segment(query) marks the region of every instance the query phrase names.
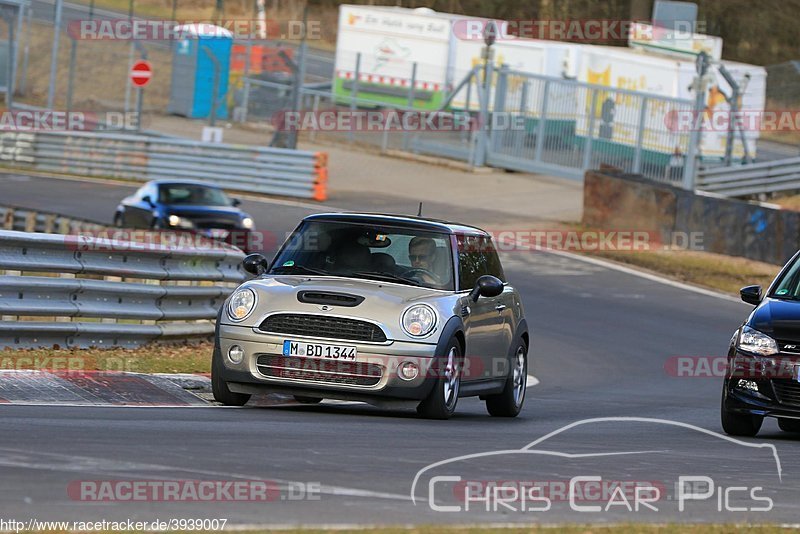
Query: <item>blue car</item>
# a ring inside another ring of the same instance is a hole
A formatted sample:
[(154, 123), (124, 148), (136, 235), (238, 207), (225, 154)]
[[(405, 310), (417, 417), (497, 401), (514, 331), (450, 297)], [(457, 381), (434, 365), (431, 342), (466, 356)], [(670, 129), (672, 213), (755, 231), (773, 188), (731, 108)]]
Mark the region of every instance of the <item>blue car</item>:
[(241, 203), (238, 199), (228, 197), (225, 192), (218, 187), (197, 181), (163, 180), (154, 180), (146, 183), (132, 195), (123, 199), (117, 207), (114, 216), (114, 225), (121, 228), (129, 228), (159, 230), (172, 230), (199, 234), (212, 239), (229, 243), (243, 249), (247, 252), (252, 252), (254, 224), (253, 218), (238, 207)]

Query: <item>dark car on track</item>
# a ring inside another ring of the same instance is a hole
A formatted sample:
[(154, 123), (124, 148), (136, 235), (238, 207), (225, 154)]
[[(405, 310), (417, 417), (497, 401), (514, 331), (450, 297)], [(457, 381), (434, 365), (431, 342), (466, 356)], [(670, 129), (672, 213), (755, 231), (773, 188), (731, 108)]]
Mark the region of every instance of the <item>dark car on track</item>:
[(728, 364), (722, 393), (721, 414), (723, 430), (728, 434), (742, 436), (754, 436), (760, 430), (764, 417), (778, 418), (779, 427), (786, 432), (800, 432), (800, 251), (784, 267), (766, 291), (759, 286), (748, 286), (740, 290), (742, 300), (756, 306), (745, 322), (735, 333), (731, 341), (728, 353)]
[(113, 220), (116, 227), (159, 230), (170, 230), (195, 233), (212, 239), (232, 244), (248, 252), (252, 251), (252, 244), (251, 234), (254, 229), (253, 218), (238, 207), (241, 202), (237, 199), (231, 198), (220, 188), (203, 182), (184, 180), (157, 180), (148, 182), (133, 194), (122, 200), (116, 209)]
[(245, 257), (244, 269), (257, 277), (236, 289), (223, 305), (217, 321), (212, 367), (212, 388), (216, 400), (226, 405), (244, 405), (253, 393), (274, 392), (293, 394), (299, 402), (314, 403), (327, 399), (363, 401), (378, 405), (398, 403), (414, 407), (426, 418), (447, 419), (454, 413), (459, 397), (480, 396), (492, 416), (515, 417), (522, 409), (527, 378), (529, 334), (519, 293), (507, 282), (490, 235), (478, 228), (428, 219), (383, 214), (315, 214), (305, 218), (279, 251), (271, 267), (260, 253)]

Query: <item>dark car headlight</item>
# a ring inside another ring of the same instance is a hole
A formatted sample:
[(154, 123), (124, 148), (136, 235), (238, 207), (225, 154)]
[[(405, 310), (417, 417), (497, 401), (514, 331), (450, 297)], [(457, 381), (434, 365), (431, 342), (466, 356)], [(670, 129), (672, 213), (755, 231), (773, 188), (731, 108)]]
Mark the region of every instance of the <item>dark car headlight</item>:
[(185, 218), (175, 215), (169, 215), (167, 219), (169, 226), (183, 228), (193, 228), (194, 226), (193, 222)]
[(749, 353), (764, 356), (770, 356), (779, 353), (777, 342), (773, 339), (765, 334), (750, 327), (743, 326), (736, 348)]

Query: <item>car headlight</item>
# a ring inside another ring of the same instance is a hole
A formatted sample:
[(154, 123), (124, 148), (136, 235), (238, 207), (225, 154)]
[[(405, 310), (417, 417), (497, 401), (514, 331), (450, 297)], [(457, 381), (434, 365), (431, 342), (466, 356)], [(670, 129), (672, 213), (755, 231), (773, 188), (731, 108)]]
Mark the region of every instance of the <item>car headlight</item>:
[(249, 217), (246, 217), (242, 219), (242, 226), (246, 229), (252, 229), (254, 225), (254, 223), (253, 219)]
[(401, 323), (404, 331), (414, 337), (424, 337), (432, 332), (436, 324), (436, 313), (430, 306), (423, 304), (418, 304), (410, 307), (403, 313)]
[(767, 335), (747, 326), (744, 326), (740, 335), (737, 348), (747, 352), (764, 356), (768, 356), (779, 353), (776, 341)]
[(184, 228), (191, 228), (194, 226), (192, 222), (187, 219), (180, 217), (176, 215), (170, 215), (168, 218), (168, 222), (170, 226)]
[(242, 321), (248, 317), (252, 312), (256, 303), (256, 296), (254, 291), (247, 288), (236, 290), (230, 299), (228, 306), (228, 314), (231, 320), (237, 322)]

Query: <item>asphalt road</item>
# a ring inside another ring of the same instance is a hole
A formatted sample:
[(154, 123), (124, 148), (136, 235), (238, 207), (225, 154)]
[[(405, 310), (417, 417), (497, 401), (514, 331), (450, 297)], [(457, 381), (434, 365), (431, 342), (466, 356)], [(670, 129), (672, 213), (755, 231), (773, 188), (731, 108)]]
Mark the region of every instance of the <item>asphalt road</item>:
[[(0, 518), (22, 520), (161, 520), (197, 517), (227, 519), (230, 524), (315, 524), (506, 523), (723, 521), (729, 523), (769, 522), (796, 523), (800, 509), (800, 444), (769, 419), (757, 439), (727, 440), (718, 435), (720, 378), (678, 377), (669, 372), (673, 356), (723, 356), (730, 336), (749, 310), (745, 304), (690, 291), (606, 267), (552, 254), (517, 251), (503, 254), (507, 277), (520, 289), (532, 329), (532, 373), (541, 382), (529, 388), (525, 411), (514, 420), (491, 419), (478, 399), (463, 399), (453, 420), (441, 422), (416, 419), (414, 412), (353, 404), (267, 408), (115, 408), (0, 406)], [(82, 481), (174, 480), (268, 480), (279, 488), (271, 502), (100, 502), (68, 492)], [(0, 188), (5, 202), (109, 221), (115, 202), (131, 188), (60, 180), (0, 176)], [(561, 491), (577, 476), (600, 476), (605, 483), (637, 483), (658, 488), (662, 497), (635, 512), (629, 491), (630, 512), (618, 496), (590, 493), (570, 504)], [(534, 481), (548, 489), (549, 509), (543, 499), (501, 501), (476, 489), (467, 511), (455, 481), (434, 476), (458, 477), (483, 489), (487, 481), (516, 481), (517, 488)], [(302, 215), (319, 209), (308, 205), (245, 201), (260, 228), (282, 233), (290, 229)], [(680, 500), (675, 485), (681, 476), (709, 477), (715, 486), (705, 500)], [(524, 451), (526, 444), (578, 423)], [(465, 455), (478, 455), (431, 467), (427, 466)], [(600, 506), (600, 511), (575, 511), (579, 506)], [(639, 418), (643, 419), (585, 421), (594, 418)], [(436, 510), (443, 505), (460, 507), (458, 511)]]

